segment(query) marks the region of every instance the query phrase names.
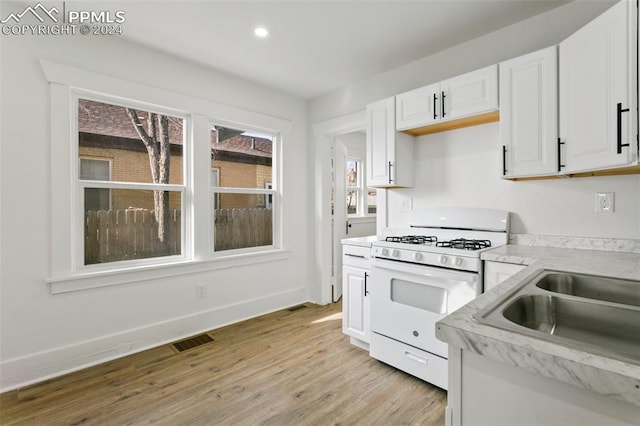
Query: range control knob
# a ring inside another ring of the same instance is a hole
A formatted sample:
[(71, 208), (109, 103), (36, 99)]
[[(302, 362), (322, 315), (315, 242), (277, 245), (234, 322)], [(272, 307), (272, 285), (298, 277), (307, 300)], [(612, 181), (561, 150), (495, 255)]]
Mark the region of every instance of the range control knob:
[(463, 259), (461, 258), (455, 258), (454, 263), (457, 266), (461, 266), (463, 263)]
[(388, 249), (384, 248), (382, 248), (381, 253), (382, 256), (387, 256), (389, 253)]
[(421, 253), (420, 252), (416, 252), (413, 257), (415, 261), (419, 261), (422, 260), (423, 257)]
[(447, 256), (441, 255), (438, 259), (438, 260), (442, 265), (446, 265), (448, 263), (448, 259)]
[(392, 256), (395, 257), (400, 257), (400, 251), (395, 249), (392, 252)]

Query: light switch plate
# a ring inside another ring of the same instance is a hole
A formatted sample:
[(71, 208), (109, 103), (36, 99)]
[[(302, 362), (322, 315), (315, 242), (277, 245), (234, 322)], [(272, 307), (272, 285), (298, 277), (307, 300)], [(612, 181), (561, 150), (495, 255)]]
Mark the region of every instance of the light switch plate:
[(597, 213), (614, 213), (614, 192), (596, 192), (596, 204), (595, 208)]

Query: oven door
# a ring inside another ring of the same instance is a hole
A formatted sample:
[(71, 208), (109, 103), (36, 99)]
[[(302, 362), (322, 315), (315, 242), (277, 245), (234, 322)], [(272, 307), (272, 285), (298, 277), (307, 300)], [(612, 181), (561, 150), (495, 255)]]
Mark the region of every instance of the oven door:
[(440, 268), (374, 258), (371, 262), (370, 284), (369, 289), (371, 299), (371, 331), (446, 358), (448, 345), (435, 337), (435, 323), (439, 320), (472, 300), (481, 293), (480, 276), (474, 272), (464, 272)]

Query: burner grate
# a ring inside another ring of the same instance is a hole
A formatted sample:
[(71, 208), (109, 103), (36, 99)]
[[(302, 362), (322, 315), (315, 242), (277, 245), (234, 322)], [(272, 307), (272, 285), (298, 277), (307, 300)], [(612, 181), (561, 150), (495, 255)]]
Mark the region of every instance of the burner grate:
[(470, 250), (477, 250), (485, 248), (491, 247), (491, 241), (487, 240), (471, 240), (460, 238), (448, 241), (436, 242), (436, 247), (441, 247), (461, 249)]
[(406, 235), (404, 236), (392, 236), (386, 237), (385, 241), (390, 242), (404, 243), (411, 244), (421, 244), (432, 243), (437, 241), (437, 237), (433, 236), (411, 235)]

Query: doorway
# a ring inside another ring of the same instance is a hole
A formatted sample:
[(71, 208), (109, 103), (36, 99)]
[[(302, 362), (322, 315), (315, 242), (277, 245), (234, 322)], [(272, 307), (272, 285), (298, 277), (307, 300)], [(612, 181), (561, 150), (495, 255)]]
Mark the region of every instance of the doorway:
[[(346, 230), (346, 220), (335, 219), (332, 210), (331, 196), (332, 192), (332, 147), (335, 147), (335, 140), (341, 136), (359, 132), (364, 134), (366, 127), (366, 114), (364, 110), (349, 115), (340, 117), (313, 125), (315, 145), (314, 167), (315, 171), (315, 190), (314, 194), (315, 214), (315, 235), (316, 247), (315, 268), (317, 280), (310, 290), (311, 299), (320, 304), (327, 304), (339, 298), (338, 278), (334, 273), (334, 269), (342, 269), (336, 267), (334, 259), (338, 257), (334, 250), (335, 242), (339, 241), (339, 237), (333, 233), (339, 227)], [(377, 211), (376, 229), (381, 229), (382, 223), (385, 217), (384, 208)], [(386, 192), (382, 190), (377, 190), (378, 205), (385, 205)]]
[(331, 180), (332, 188), (331, 195), (333, 232), (332, 237), (332, 302), (337, 302), (342, 295), (342, 239), (376, 235), (376, 190), (367, 188), (366, 183), (367, 166), (366, 161), (366, 135), (364, 131), (357, 131), (338, 135), (333, 138), (331, 163), (332, 167)]

